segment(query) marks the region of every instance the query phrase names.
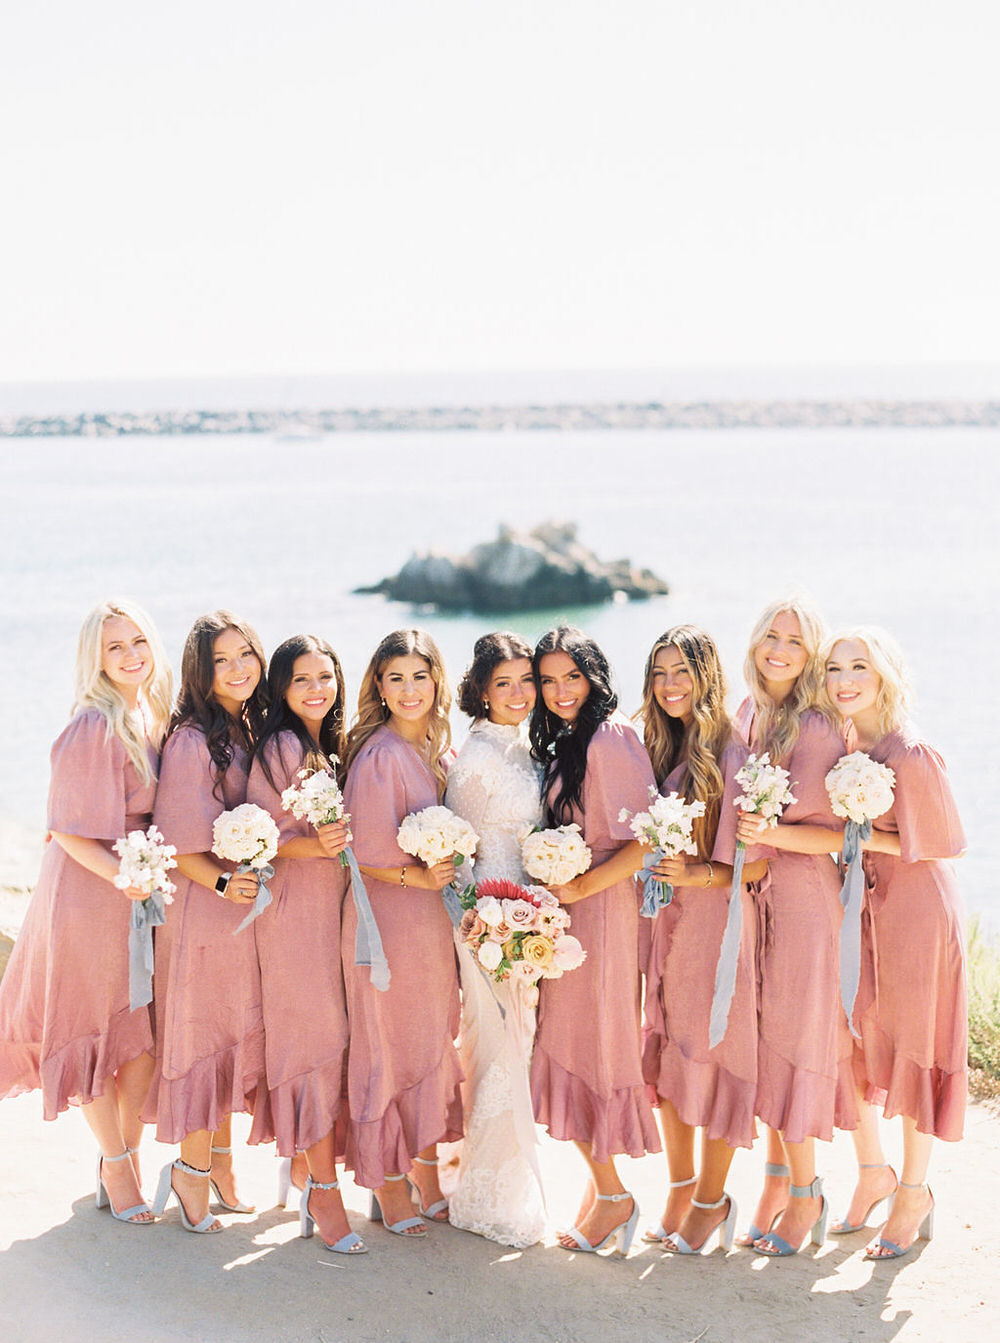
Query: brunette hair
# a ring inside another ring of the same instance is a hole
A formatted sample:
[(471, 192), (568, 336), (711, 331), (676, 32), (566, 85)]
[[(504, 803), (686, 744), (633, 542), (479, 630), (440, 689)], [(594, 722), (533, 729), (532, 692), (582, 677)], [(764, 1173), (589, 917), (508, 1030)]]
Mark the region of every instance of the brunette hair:
[[(821, 617), (809, 603), (799, 596), (771, 602), (762, 613), (752, 631), (744, 667), (744, 674), (754, 706), (755, 714), (751, 745), (755, 751), (769, 753), (772, 762), (777, 763), (788, 759), (798, 739), (802, 714), (808, 709), (816, 707), (823, 675), (820, 648), (825, 636), (825, 627)], [(776, 704), (764, 688), (763, 679), (756, 666), (754, 655), (775, 618), (782, 613), (794, 614), (799, 623), (803, 645), (807, 654), (807, 661), (792, 690), (781, 705)]]
[(150, 668), (140, 688), (140, 701), (146, 712), (150, 742), (158, 750), (165, 735), (169, 718), (172, 692), (172, 675), (161, 640), (151, 619), (141, 606), (128, 600), (108, 600), (97, 605), (85, 617), (79, 634), (75, 667), (75, 692), (73, 712), (95, 707), (104, 717), (107, 725), (107, 737), (117, 736), (144, 783), (149, 783), (156, 777), (149, 759), (146, 740), (136, 728), (120, 691), (110, 680), (103, 669), (103, 627), (108, 619), (118, 617), (132, 621), (145, 637), (149, 651)]
[[(705, 813), (693, 822), (693, 834), (701, 859), (710, 854), (718, 824), (724, 781), (719, 761), (731, 735), (731, 724), (725, 707), (726, 683), (717, 648), (710, 636), (699, 627), (684, 624), (670, 628), (656, 640), (645, 665), (642, 702), (638, 716), (643, 721), (644, 740), (658, 786), (683, 759), (686, 766), (680, 790), (687, 802), (699, 800), (705, 804)], [(658, 653), (668, 647), (675, 647), (692, 681), (692, 722), (688, 725), (664, 713), (653, 693), (654, 662)]]
[(893, 637), (884, 630), (873, 626), (861, 626), (840, 631), (825, 641), (821, 651), (821, 660), (824, 672), (819, 705), (838, 728), (843, 724), (843, 717), (830, 699), (826, 688), (825, 669), (836, 644), (848, 640), (860, 641), (867, 648), (871, 664), (881, 681), (875, 705), (877, 726), (881, 735), (885, 736), (907, 719), (912, 699), (912, 689), (905, 669), (902, 652)]
[(400, 629), (389, 634), (378, 645), (363, 675), (358, 697), (357, 714), (347, 736), (344, 759), (345, 776), (361, 748), (377, 729), (385, 724), (391, 716), (382, 698), (380, 687), (381, 678), (388, 663), (398, 657), (417, 655), (426, 662), (436, 689), (429, 730), (429, 766), (437, 781), (439, 795), (443, 795), (446, 779), (440, 760), (451, 744), (449, 715), (452, 697), (443, 660), (435, 642), (427, 632), (419, 629)]
[(617, 708), (617, 696), (612, 688), (610, 667), (603, 652), (596, 643), (574, 626), (560, 626), (545, 633), (535, 648), (532, 661), (536, 680), (540, 686), (540, 662), (548, 653), (561, 652), (568, 655), (588, 682), (590, 691), (573, 723), (568, 724), (546, 708), (543, 695), (539, 693), (529, 726), (532, 752), (545, 768), (543, 793), (547, 795), (552, 784), (558, 783), (558, 790), (547, 810), (547, 821), (555, 826), (571, 822), (573, 806), (582, 807), (582, 788), (586, 770), (587, 749), (596, 730)]
[[(336, 775), (339, 762), (343, 758), (345, 742), (344, 720), (345, 686), (341, 664), (332, 646), (324, 640), (312, 635), (295, 635), (284, 641), (272, 654), (267, 678), (269, 702), (264, 726), (256, 742), (255, 755), (271, 787), (278, 788), (267, 761), (264, 748), (269, 741), (278, 739), (282, 732), (293, 733), (301, 749), (301, 767), (313, 772), (326, 771)], [(323, 718), (319, 732), (319, 743), (315, 742), (300, 718), (287, 704), (285, 697), (293, 679), (295, 661), (307, 653), (328, 657), (332, 664), (337, 692), (336, 701)]]
[[(267, 664), (259, 637), (254, 629), (227, 610), (220, 609), (197, 618), (187, 637), (182, 655), (181, 684), (177, 702), (169, 727), (168, 736), (182, 726), (194, 725), (203, 731), (215, 771), (214, 793), (220, 797), (221, 781), (234, 755), (233, 736), (237, 737), (249, 755), (263, 728), (267, 705), (266, 674)], [(260, 664), (260, 680), (252, 695), (242, 706), (238, 717), (234, 720), (216, 700), (214, 694), (216, 639), (230, 629), (234, 630), (247, 642)]]
[(484, 702), (487, 686), (493, 672), (501, 663), (518, 659), (532, 660), (532, 648), (520, 635), (506, 631), (498, 631), (481, 636), (474, 645), (472, 662), (459, 682), (457, 693), (458, 706), (465, 714), (474, 719), (488, 718), (489, 711)]

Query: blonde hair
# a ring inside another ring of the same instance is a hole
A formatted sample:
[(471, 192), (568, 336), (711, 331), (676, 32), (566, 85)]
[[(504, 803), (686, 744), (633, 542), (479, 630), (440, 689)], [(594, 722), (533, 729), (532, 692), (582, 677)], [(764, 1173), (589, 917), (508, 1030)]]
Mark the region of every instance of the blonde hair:
[[(693, 834), (701, 858), (707, 857), (714, 843), (725, 782), (718, 760), (731, 737), (731, 724), (725, 707), (726, 683), (717, 648), (708, 634), (694, 625), (677, 625), (659, 636), (646, 661), (642, 703), (637, 716), (643, 723), (644, 742), (659, 786), (682, 758), (686, 765), (681, 791), (687, 801), (699, 800), (705, 803), (705, 814), (694, 821)], [(653, 669), (658, 652), (674, 646), (692, 680), (692, 722), (688, 726), (664, 713), (653, 692)]]
[(874, 708), (879, 735), (884, 737), (907, 719), (912, 701), (912, 689), (904, 665), (902, 653), (894, 638), (881, 628), (872, 626), (860, 626), (838, 632), (824, 641), (821, 654), (824, 677), (821, 687), (819, 705), (839, 728), (844, 719), (827, 694), (825, 669), (836, 644), (850, 640), (861, 642), (867, 648), (870, 662), (881, 681)]
[(388, 663), (398, 657), (417, 655), (426, 662), (436, 689), (428, 733), (429, 753), (429, 766), (437, 781), (439, 797), (443, 795), (447, 778), (440, 760), (451, 744), (451, 732), (449, 718), (452, 696), (441, 654), (430, 635), (420, 629), (400, 629), (392, 632), (383, 639), (375, 651), (364, 673), (359, 691), (357, 715), (347, 737), (344, 766), (346, 774), (364, 744), (378, 728), (388, 722), (391, 715), (382, 698), (379, 682)]
[(108, 737), (117, 736), (144, 783), (149, 783), (156, 777), (149, 761), (146, 740), (137, 730), (121, 693), (104, 672), (102, 666), (104, 624), (108, 619), (118, 617), (132, 621), (146, 638), (151, 657), (151, 667), (140, 689), (140, 699), (144, 708), (149, 740), (159, 750), (169, 721), (172, 693), (172, 675), (161, 640), (149, 615), (133, 601), (109, 600), (95, 606), (85, 618), (79, 635), (75, 670), (75, 689), (74, 712), (94, 707), (105, 716)]
[[(775, 764), (788, 759), (798, 739), (802, 714), (808, 709), (816, 707), (823, 678), (823, 665), (819, 652), (825, 636), (825, 625), (817, 611), (801, 596), (792, 596), (772, 603), (762, 613), (752, 631), (744, 667), (744, 674), (755, 709), (751, 747), (758, 752), (767, 751)], [(792, 690), (782, 704), (776, 704), (766, 690), (754, 656), (775, 618), (782, 613), (793, 614), (798, 620), (807, 661)]]

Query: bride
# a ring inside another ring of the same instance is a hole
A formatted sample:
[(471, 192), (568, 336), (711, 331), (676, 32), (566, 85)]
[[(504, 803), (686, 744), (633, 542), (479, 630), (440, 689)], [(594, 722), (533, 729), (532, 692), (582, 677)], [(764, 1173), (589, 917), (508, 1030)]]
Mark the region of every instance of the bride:
[[(451, 1224), (512, 1247), (525, 1248), (542, 1238), (545, 1222), (527, 1074), (531, 1037), (519, 1042), (517, 1032), (505, 1029), (505, 1020), (513, 1021), (508, 986), (488, 981), (465, 946), (459, 949), (463, 1003), (460, 1049), (466, 1080), (467, 1131), (462, 1150), (458, 1182), (449, 1200)], [(459, 686), (459, 706), (474, 720), (469, 734), (448, 774), (446, 805), (471, 824), (480, 836), (475, 864), (476, 881), (500, 878), (524, 884), (519, 836), (541, 821), (540, 770), (530, 755), (526, 726), (536, 698), (529, 645), (517, 635), (501, 632), (484, 635), (475, 644), (472, 663)]]

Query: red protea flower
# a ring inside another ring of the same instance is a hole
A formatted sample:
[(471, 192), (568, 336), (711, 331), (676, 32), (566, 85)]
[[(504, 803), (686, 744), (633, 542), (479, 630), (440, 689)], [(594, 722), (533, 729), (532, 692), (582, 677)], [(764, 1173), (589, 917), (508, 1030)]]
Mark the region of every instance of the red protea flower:
[(498, 878), (485, 880), (477, 883), (476, 892), (477, 899), (485, 898), (491, 896), (499, 900), (514, 900), (518, 899), (534, 904), (532, 893), (513, 881)]

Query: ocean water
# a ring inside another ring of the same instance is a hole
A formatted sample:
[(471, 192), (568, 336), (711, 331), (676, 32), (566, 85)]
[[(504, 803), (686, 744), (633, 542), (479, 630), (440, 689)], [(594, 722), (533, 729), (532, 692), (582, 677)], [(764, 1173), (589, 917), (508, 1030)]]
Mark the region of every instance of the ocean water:
[(682, 619), (701, 623), (717, 638), (729, 675), (732, 707), (740, 700), (746, 637), (762, 605), (793, 588), (811, 594), (832, 625), (872, 621), (892, 630), (907, 654), (917, 692), (916, 720), (947, 761), (971, 845), (959, 868), (969, 907), (1000, 927), (1000, 891), (989, 870), (996, 832), (990, 804), (1000, 761), (1000, 720), (994, 676), (1000, 657), (1000, 546), (994, 508), (1000, 493), (999, 434), (985, 429), (768, 431), (357, 433), (318, 438), (251, 436), (20, 440), (0, 442), (0, 685), (5, 721), (0, 769), (0, 819), (9, 834), (42, 830), (50, 743), (67, 719), (77, 630), (85, 610), (102, 597), (129, 594), (151, 610), (177, 668), (184, 635), (195, 615), (219, 605), (231, 606), (257, 626), (268, 649), (294, 631), (327, 636), (342, 656), (351, 697), (372, 648), (390, 628), (421, 622), (437, 637), (454, 679), (466, 665), (475, 636), (497, 623), (475, 615), (441, 616), (351, 592), (398, 569), (413, 550), (461, 551), (494, 535), (501, 522), (524, 528), (551, 517), (575, 521), (582, 541), (605, 558), (627, 556), (670, 582), (671, 595), (649, 602), (511, 616), (502, 622), (531, 638), (562, 617), (580, 623), (604, 646), (615, 668), (623, 709), (635, 709), (647, 647), (666, 626)]

